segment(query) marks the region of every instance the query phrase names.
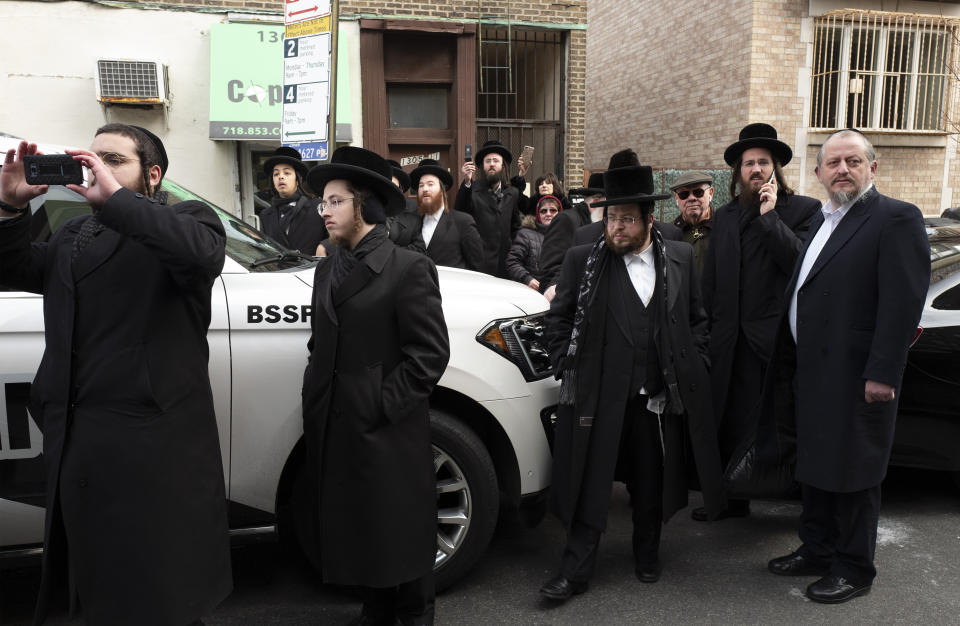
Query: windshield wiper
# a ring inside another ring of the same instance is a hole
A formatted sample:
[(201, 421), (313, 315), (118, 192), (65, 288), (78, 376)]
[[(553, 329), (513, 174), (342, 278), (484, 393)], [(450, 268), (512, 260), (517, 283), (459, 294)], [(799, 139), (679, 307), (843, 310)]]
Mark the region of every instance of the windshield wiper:
[(305, 254), (300, 251), (287, 251), (271, 256), (258, 259), (251, 262), (251, 267), (257, 267), (261, 265), (299, 259), (314, 261), (317, 257)]

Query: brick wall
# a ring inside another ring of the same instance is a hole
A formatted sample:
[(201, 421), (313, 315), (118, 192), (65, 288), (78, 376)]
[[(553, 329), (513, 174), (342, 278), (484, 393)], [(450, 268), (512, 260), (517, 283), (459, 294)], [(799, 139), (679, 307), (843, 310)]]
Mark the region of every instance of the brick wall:
[(677, 0), (669, 4), (652, 0), (631, 3), (629, 10), (618, 0), (591, 0), (588, 10), (587, 53), (589, 68), (587, 83), (586, 163), (587, 169), (604, 169), (611, 154), (628, 146), (636, 150), (643, 164), (678, 169), (725, 167), (722, 152), (746, 122), (750, 98), (749, 77), (750, 30), (753, 18), (752, 1), (713, 2), (706, 0)]

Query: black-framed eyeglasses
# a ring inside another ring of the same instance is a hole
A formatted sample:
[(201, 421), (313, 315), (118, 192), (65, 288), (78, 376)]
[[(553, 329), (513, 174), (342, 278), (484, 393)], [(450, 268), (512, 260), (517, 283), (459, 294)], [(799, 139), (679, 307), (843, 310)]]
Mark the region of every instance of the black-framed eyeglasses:
[(318, 206), (318, 210), (321, 214), (326, 208), (331, 207), (335, 210), (339, 210), (340, 203), (350, 200), (354, 200), (354, 197), (346, 197), (344, 198), (332, 198), (328, 201), (321, 201)]
[(607, 225), (621, 223), (625, 226), (631, 226), (643, 220), (635, 216), (623, 216), (617, 217), (608, 215), (603, 217), (603, 222)]
[(706, 188), (697, 188), (692, 190), (687, 190), (687, 189), (676, 192), (679, 200), (685, 200), (689, 197), (691, 193), (697, 198), (701, 198), (705, 194)]

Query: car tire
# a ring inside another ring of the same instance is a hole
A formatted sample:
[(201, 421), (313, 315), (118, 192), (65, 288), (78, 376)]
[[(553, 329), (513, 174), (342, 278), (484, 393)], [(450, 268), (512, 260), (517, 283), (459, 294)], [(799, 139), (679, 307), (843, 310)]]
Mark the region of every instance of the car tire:
[(438, 532), (437, 539), (437, 555), (435, 563), (436, 589), (442, 591), (464, 576), (479, 560), (489, 544), (496, 526), (499, 508), (499, 494), (494, 464), (484, 444), (472, 430), (448, 413), (434, 409), (430, 409), (431, 437), (437, 481)]

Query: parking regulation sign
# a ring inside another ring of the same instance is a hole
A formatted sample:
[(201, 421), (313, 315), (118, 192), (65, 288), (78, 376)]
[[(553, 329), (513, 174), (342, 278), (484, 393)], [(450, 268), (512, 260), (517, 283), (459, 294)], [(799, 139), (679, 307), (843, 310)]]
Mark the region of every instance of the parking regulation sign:
[(328, 16), (331, 12), (331, 0), (285, 0), (284, 6), (285, 12), (284, 24), (288, 25)]
[[(298, 149), (305, 160), (323, 160), (328, 158), (330, 130), (333, 126), (332, 95), (332, 82), (334, 61), (334, 31), (336, 20), (331, 19), (330, 2), (326, 2), (326, 15), (286, 27), (283, 49), (284, 73), (282, 99), (281, 142), (285, 145)], [(313, 6), (323, 3), (307, 3)]]

